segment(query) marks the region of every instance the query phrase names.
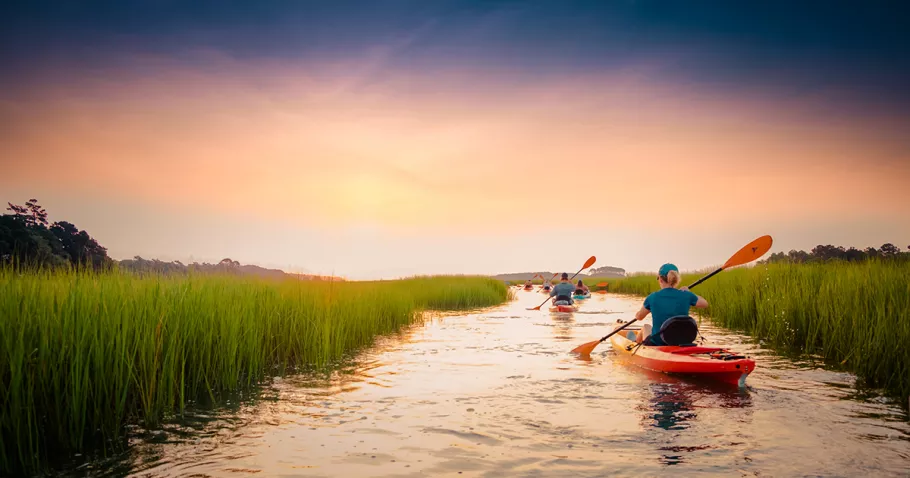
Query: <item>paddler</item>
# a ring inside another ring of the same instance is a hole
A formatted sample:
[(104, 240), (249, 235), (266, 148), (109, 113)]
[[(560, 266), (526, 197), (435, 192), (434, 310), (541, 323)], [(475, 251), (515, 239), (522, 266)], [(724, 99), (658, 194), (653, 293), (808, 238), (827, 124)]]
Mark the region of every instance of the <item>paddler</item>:
[(550, 280), (548, 279), (549, 280), (545, 280), (543, 284), (543, 290), (546, 291), (550, 291), (552, 288), (552, 284)]
[(573, 302), (571, 297), (575, 288), (570, 281), (567, 273), (562, 273), (560, 282), (552, 288), (549, 294), (550, 297), (554, 297), (553, 305), (559, 305), (558, 302), (565, 301), (565, 305), (571, 305)]
[(588, 287), (582, 282), (584, 281), (580, 279), (577, 283), (574, 293), (576, 295), (587, 295), (590, 291)]
[(525, 283), (524, 288), (528, 289), (533, 288), (533, 283), (531, 279), (528, 279)]
[(680, 276), (678, 268), (673, 264), (668, 263), (661, 266), (658, 272), (658, 278), (660, 290), (647, 296), (642, 307), (635, 315), (635, 319), (641, 321), (651, 314), (652, 318), (652, 324), (644, 324), (640, 331), (635, 332), (635, 338), (628, 337), (639, 343), (648, 338), (644, 345), (665, 345), (658, 335), (650, 336), (652, 330), (660, 331), (664, 322), (671, 317), (680, 316), (688, 316), (690, 307), (703, 308), (708, 307), (708, 303), (704, 298), (689, 291), (687, 287), (677, 288), (680, 282)]

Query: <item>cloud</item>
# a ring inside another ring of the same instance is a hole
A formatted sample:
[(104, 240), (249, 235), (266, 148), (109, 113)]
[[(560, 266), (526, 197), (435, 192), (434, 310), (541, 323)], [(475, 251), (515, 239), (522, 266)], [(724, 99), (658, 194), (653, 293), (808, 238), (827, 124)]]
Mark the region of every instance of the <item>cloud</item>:
[[(0, 186), (19, 190), (50, 189), (77, 202), (88, 197), (143, 204), (159, 211), (183, 210), (226, 217), (256, 217), (263, 221), (324, 231), (373, 230), (390, 242), (405, 236), (417, 241), (440, 235), (477, 238), (512, 233), (533, 224), (558, 224), (566, 220), (590, 234), (615, 228), (693, 233), (711, 223), (735, 228), (864, 219), (886, 222), (905, 215), (910, 198), (906, 120), (870, 115), (859, 119), (825, 114), (826, 97), (815, 94), (805, 97), (741, 96), (729, 91), (703, 91), (656, 78), (660, 65), (644, 63), (615, 71), (535, 79), (502, 71), (459, 68), (415, 72), (391, 67), (396, 54), (420, 38), (419, 32), (367, 61), (341, 59), (290, 64), (275, 60), (242, 60), (209, 50), (182, 57), (139, 56), (94, 70), (61, 68), (53, 75), (0, 96), (0, 154), (5, 164)], [(159, 252), (179, 256), (179, 243)], [(129, 244), (112, 245), (128, 254)], [(347, 274), (351, 270), (314, 270)], [(381, 263), (362, 265), (378, 271)]]

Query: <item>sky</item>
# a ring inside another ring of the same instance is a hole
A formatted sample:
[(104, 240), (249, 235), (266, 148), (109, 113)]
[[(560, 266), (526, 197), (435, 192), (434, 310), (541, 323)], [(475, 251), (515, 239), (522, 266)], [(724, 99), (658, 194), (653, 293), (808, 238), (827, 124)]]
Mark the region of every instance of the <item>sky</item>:
[(910, 243), (910, 31), (903, 23), (910, 10), (903, 2), (555, 1), (335, 1), (184, 2), (123, 0), (104, 2), (3, 2), (0, 16), (0, 200), (19, 204), (36, 197), (54, 220), (69, 220), (95, 237), (114, 258), (215, 261), (228, 257), (243, 263), (359, 279), (388, 278), (417, 274), (576, 270), (592, 254), (598, 263), (647, 272), (670, 260), (688, 271), (718, 264), (756, 236), (772, 234), (777, 252), (829, 244), (862, 247)]

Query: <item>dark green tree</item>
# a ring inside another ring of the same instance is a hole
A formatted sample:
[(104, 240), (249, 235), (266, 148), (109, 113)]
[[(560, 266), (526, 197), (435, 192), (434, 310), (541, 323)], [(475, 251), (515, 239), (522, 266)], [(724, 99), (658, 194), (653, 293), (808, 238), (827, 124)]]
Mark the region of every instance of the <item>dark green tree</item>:
[(882, 245), (880, 249), (882, 257), (887, 258), (892, 258), (896, 257), (902, 253), (899, 248), (890, 243), (887, 243)]
[(31, 199), (23, 206), (8, 203), (10, 214), (0, 216), (0, 262), (20, 267), (56, 267), (70, 265), (87, 265), (97, 269), (112, 264), (105, 248), (87, 234), (68, 222), (58, 222), (48, 227), (48, 215), (45, 209), (38, 204), (36, 199)]
[(103, 247), (84, 230), (80, 230), (74, 225), (65, 221), (61, 221), (53, 224), (49, 229), (59, 241), (70, 260), (74, 265), (81, 266), (88, 266), (97, 269), (111, 265), (111, 261), (107, 254), (107, 249)]

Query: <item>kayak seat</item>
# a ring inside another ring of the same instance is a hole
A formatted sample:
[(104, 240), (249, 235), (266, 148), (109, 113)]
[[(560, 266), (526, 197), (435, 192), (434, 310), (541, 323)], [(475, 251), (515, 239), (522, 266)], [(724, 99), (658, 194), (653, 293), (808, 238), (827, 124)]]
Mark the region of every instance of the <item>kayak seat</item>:
[(697, 322), (692, 318), (688, 316), (675, 316), (669, 318), (662, 324), (660, 329), (657, 334), (664, 344), (678, 346), (695, 346), (694, 342), (698, 335), (698, 329)]

